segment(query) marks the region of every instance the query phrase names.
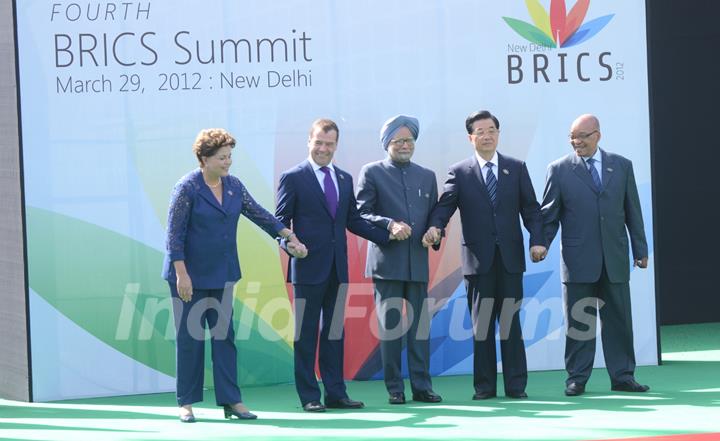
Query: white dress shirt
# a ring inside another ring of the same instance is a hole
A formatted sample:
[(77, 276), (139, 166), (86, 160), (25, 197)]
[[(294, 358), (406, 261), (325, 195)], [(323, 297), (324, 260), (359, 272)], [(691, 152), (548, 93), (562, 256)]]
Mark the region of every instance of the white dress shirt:
[[(321, 189), (324, 191), (324, 185), (325, 173), (319, 168), (323, 167), (317, 164), (313, 161), (312, 157), (308, 157), (308, 160), (312, 167)], [(339, 189), (337, 179), (336, 172), (331, 162), (327, 166), (330, 170), (330, 174), (336, 189), (336, 194), (339, 200)]]
[(487, 176), (488, 168), (484, 166), (489, 162), (493, 164), (493, 172), (499, 184), (499, 180), (498, 155), (496, 151), (490, 161), (484, 160), (476, 151), (475, 154), (476, 158), (479, 164), (484, 182), (487, 183)]

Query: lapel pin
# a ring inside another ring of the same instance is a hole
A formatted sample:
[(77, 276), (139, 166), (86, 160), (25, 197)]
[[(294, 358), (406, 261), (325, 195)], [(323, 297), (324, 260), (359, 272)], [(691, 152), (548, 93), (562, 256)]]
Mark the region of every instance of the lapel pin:
[(605, 169), (609, 172), (613, 172), (613, 169), (609, 167)]
[(230, 190), (227, 191), (228, 195), (232, 196), (233, 194), (234, 193)]
[(338, 174), (338, 175), (340, 179), (344, 179), (344, 175), (342, 174)]
[(508, 169), (503, 169), (503, 173), (507, 175), (511, 174), (510, 173)]

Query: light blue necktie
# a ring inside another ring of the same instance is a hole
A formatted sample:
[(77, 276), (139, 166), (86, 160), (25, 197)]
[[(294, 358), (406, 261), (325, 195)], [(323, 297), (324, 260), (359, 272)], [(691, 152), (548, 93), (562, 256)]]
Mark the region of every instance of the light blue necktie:
[(593, 158), (591, 158), (586, 161), (587, 162), (588, 170), (596, 187), (597, 190), (600, 191), (602, 190), (602, 185), (601, 180), (596, 168), (595, 169), (594, 163), (597, 161)]
[(487, 174), (485, 179), (486, 183), (487, 190), (493, 206), (496, 206), (497, 181), (497, 180), (493, 172), (493, 163), (488, 162), (484, 165), (488, 168)]

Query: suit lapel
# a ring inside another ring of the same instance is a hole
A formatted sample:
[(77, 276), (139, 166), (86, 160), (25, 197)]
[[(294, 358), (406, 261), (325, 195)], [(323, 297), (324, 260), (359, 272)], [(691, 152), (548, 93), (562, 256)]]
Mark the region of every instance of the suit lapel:
[[(195, 177), (195, 180), (199, 188), (199, 195), (208, 201), (210, 205), (217, 209), (226, 214), (225, 209), (220, 204), (208, 186), (205, 184), (202, 173), (199, 171)], [(223, 201), (225, 198), (223, 196)]]
[(341, 209), (345, 209), (349, 202), (349, 195), (353, 190), (349, 184), (350, 182), (346, 176), (346, 173), (341, 170), (337, 167), (335, 167), (335, 171), (337, 180), (339, 193), (338, 198), (338, 206), (336, 214), (336, 219)]
[(470, 166), (469, 166), (471, 174), (475, 177), (481, 193), (487, 203), (491, 204), (489, 196), (486, 185), (484, 181), (480, 167), (477, 158), (473, 156), (470, 161)]
[[(302, 174), (304, 178), (306, 185), (306, 189), (315, 195), (319, 200), (319, 201), (324, 208), (329, 217), (331, 216), (327, 202), (325, 198), (324, 189), (320, 185), (318, 181), (314, 170), (312, 166), (309, 161), (305, 161)], [(304, 189), (298, 189), (301, 191)]]
[(602, 165), (602, 180), (603, 190), (609, 188), (610, 182), (616, 173), (614, 161), (601, 149)]
[(495, 174), (497, 182), (496, 199), (496, 206), (500, 205), (504, 198), (504, 193), (508, 186), (507, 178), (510, 175), (505, 175), (504, 170), (508, 170), (506, 159), (498, 152), (498, 164), (497, 169)]
[(573, 157), (572, 161), (573, 165), (573, 169), (575, 173), (596, 195), (598, 191), (587, 168), (585, 161), (580, 157), (573, 153)]
[(242, 199), (240, 196), (240, 189), (230, 185), (230, 179), (223, 179), (223, 197), (222, 206), (226, 213), (231, 213), (235, 212), (231, 209), (239, 202), (242, 203)]

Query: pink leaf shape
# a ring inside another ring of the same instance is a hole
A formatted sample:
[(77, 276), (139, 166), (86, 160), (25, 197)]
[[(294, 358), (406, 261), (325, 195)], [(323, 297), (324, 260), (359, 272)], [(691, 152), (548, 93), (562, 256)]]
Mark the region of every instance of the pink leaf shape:
[(566, 18), (566, 9), (565, 0), (552, 0), (550, 7), (550, 16), (552, 36), (558, 46), (560, 37), (564, 33)]
[(567, 16), (564, 29), (560, 36), (559, 46), (560, 45), (564, 44), (567, 39), (575, 33), (582, 23), (586, 15), (589, 8), (590, 0), (577, 0), (577, 1)]

